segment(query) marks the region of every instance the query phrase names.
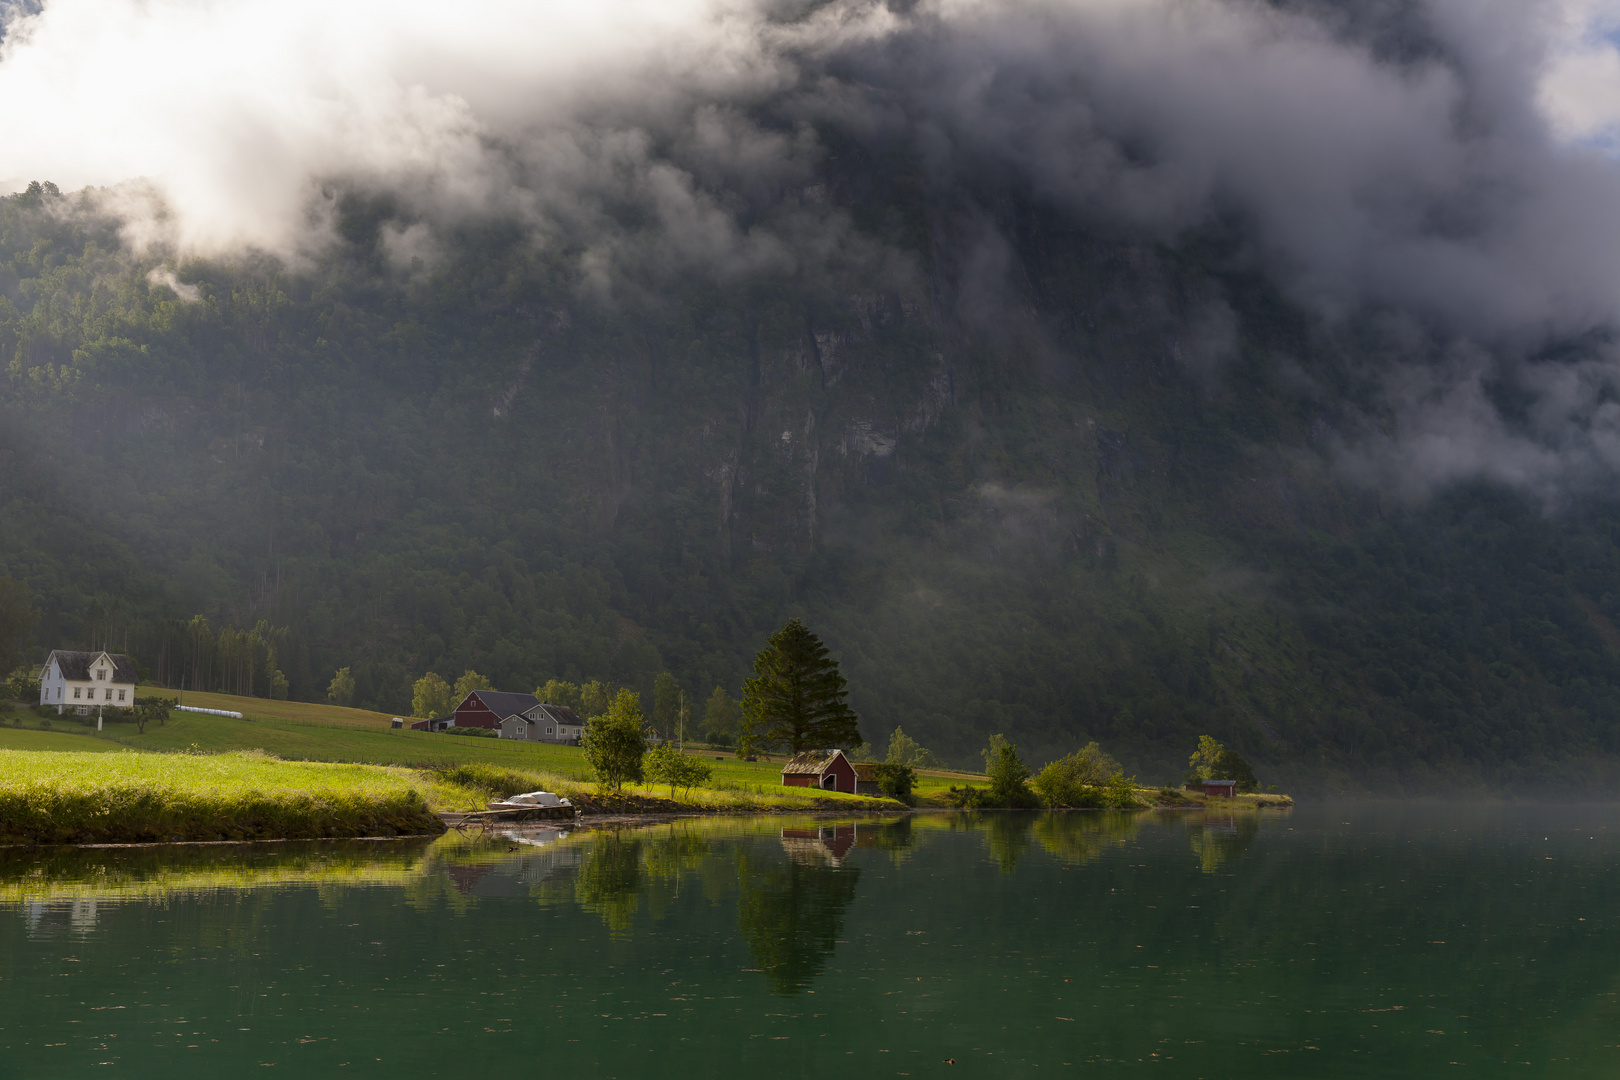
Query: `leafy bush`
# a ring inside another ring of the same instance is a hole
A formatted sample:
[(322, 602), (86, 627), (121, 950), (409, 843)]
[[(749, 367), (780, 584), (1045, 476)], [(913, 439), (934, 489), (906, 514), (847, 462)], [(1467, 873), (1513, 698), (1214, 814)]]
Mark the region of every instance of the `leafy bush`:
[(474, 727), (453, 726), (444, 730), (446, 734), (460, 736), (498, 738), (497, 732), (493, 729)]
[(1095, 741), (1081, 749), (1044, 767), (1034, 779), (1031, 786), (1044, 804), (1049, 807), (1098, 807), (1106, 804), (1103, 794), (1095, 789), (1108, 784), (1111, 778), (1120, 771), (1119, 763), (1101, 749)]
[(880, 791), (885, 795), (910, 805), (913, 801), (913, 792), (916, 781), (916, 771), (908, 765), (892, 761), (887, 761), (876, 765), (875, 770)]
[(18, 667), (4, 683), (0, 683), (0, 698), (13, 701), (38, 702), (41, 688), (37, 675), (37, 670), (31, 667)]
[(646, 753), (643, 765), (643, 774), (647, 782), (654, 784), (667, 784), (670, 788), (670, 799), (674, 799), (677, 787), (689, 791), (692, 787), (706, 784), (713, 776), (713, 766), (696, 758), (683, 754), (667, 743), (656, 747)]
[(1135, 778), (1126, 778), (1122, 772), (1116, 771), (1100, 789), (1100, 797), (1102, 806), (1113, 809), (1133, 809), (1142, 805), (1136, 793)]
[(990, 792), (985, 789), (969, 785), (959, 788), (953, 785), (945, 795), (946, 802), (951, 806), (961, 809), (982, 809), (991, 806)]

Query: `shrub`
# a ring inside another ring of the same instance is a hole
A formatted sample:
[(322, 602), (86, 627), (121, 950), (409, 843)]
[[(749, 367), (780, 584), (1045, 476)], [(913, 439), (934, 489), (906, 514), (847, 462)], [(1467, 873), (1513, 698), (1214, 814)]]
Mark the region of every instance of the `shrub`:
[(491, 738), (498, 737), (497, 732), (493, 729), (473, 727), (453, 726), (445, 729), (445, 733), (450, 735), (474, 737), (487, 737)]
[(880, 791), (885, 795), (910, 805), (913, 803), (913, 792), (916, 781), (916, 771), (908, 765), (892, 761), (887, 761), (876, 765), (875, 770)]
[(1116, 771), (1100, 789), (1101, 802), (1103, 806), (1114, 809), (1132, 809), (1141, 805), (1137, 795), (1135, 779), (1125, 777), (1122, 772)]
[(685, 755), (666, 743), (647, 752), (644, 758), (643, 773), (646, 781), (652, 784), (667, 784), (670, 789), (670, 798), (674, 800), (676, 788), (682, 788), (689, 792), (692, 787), (704, 784), (712, 778), (713, 772), (712, 766), (695, 758)]
[(16, 669), (5, 682), (0, 684), (0, 697), (15, 701), (38, 702), (41, 690), (40, 683), (36, 677), (37, 671), (29, 667)]
[(959, 788), (953, 785), (949, 790), (945, 797), (948, 804), (954, 807), (962, 809), (982, 809), (990, 806), (990, 794), (986, 789), (978, 788), (969, 785)]

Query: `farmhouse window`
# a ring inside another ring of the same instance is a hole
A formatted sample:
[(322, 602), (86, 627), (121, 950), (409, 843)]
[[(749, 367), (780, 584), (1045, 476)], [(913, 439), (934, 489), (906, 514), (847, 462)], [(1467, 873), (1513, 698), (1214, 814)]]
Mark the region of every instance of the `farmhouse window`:
[(98, 669), (96, 671), (96, 677), (98, 681), (105, 681), (105, 669)]
[(75, 686), (74, 691), (74, 698), (78, 700), (81, 696), (81, 688)]
[(126, 691), (121, 689), (118, 692), (118, 700), (121, 702), (125, 700)]
[(104, 700), (111, 701), (113, 697), (113, 693), (111, 687), (105, 690), (104, 696)]

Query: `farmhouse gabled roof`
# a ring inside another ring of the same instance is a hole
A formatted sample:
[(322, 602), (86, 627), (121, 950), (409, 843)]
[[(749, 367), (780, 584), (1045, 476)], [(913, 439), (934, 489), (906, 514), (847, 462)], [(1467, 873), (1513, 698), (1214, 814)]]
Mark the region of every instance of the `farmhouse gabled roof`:
[[(514, 693), (484, 690), (470, 692), (468, 698), (477, 698), (481, 704), (502, 719), (512, 716), (527, 713), (540, 703), (534, 695), (525, 693)], [(467, 704), (465, 699), (462, 704)]]
[(542, 703), (542, 708), (552, 717), (555, 722), (574, 725), (583, 726), (585, 721), (580, 718), (576, 712), (569, 707), (550, 703)]
[(842, 756), (842, 752), (836, 749), (828, 750), (804, 750), (789, 760), (781, 770), (783, 775), (821, 775), (830, 767), (836, 758)]
[(128, 656), (97, 651), (82, 651), (54, 650), (47, 659), (42, 670), (48, 671), (53, 660), (58, 664), (65, 680), (84, 681), (92, 679), (91, 664), (104, 655), (113, 663), (113, 682), (126, 683), (138, 683), (138, 677), (135, 666)]

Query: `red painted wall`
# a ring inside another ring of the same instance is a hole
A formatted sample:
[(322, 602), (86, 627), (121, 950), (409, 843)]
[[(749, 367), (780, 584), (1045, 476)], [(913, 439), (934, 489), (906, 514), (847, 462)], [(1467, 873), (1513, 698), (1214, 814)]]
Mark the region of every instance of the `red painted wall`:
[(498, 728), (501, 718), (496, 716), (493, 711), (485, 707), (475, 698), (470, 696), (454, 711), (455, 725), (461, 727), (474, 727), (490, 729)]
[(836, 785), (835, 790), (846, 793), (855, 793), (858, 780), (854, 769), (844, 756), (840, 755), (835, 759), (828, 773), (834, 776)]
[(816, 778), (811, 776), (803, 775), (783, 775), (783, 782), (784, 786), (814, 786), (816, 782)]

